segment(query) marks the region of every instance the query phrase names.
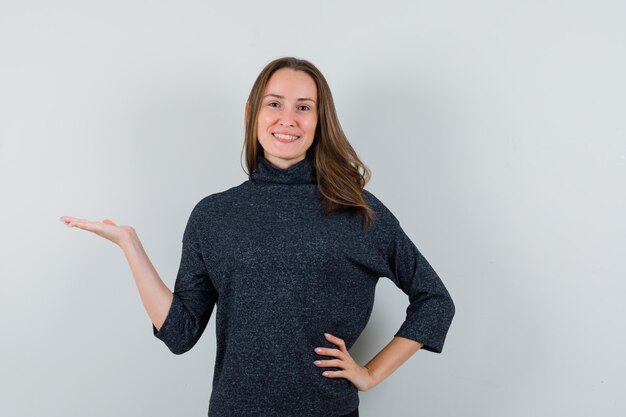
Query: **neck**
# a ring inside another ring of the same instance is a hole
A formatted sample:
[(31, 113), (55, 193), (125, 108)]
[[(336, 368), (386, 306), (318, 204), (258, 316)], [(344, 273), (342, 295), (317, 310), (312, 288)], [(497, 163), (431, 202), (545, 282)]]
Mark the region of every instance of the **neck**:
[(307, 154), (305, 157), (290, 165), (286, 168), (282, 168), (275, 166), (266, 159), (263, 154), (258, 154), (256, 168), (249, 178), (257, 184), (317, 184), (316, 172), (312, 155)]

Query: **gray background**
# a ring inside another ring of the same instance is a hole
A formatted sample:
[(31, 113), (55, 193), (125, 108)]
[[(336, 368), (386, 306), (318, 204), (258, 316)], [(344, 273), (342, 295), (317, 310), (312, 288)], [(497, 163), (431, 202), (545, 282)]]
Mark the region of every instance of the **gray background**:
[[(624, 343), (625, 337), (626, 174), (625, 95), (626, 5), (620, 1), (494, 1), (382, 2), (344, 1), (289, 2), (19, 1), (0, 2), (0, 193), (1, 197), (0, 414), (4, 416), (206, 416), (215, 355), (214, 316), (198, 345), (184, 356), (173, 356), (153, 334), (121, 249), (86, 231), (66, 228), (57, 218), (62, 214), (134, 225), (161, 277), (172, 288), (180, 257), (182, 232), (191, 209), (201, 198), (245, 181), (241, 162), (244, 104), (256, 75), (269, 60), (289, 54), (312, 60), (328, 78), (347, 137), (375, 175), (367, 188), (385, 202), (445, 282), (458, 307), (442, 355), (420, 351), (379, 386), (361, 395), (361, 416), (626, 416)], [(361, 363), (368, 362), (391, 338), (403, 320), (408, 298), (387, 279), (380, 279), (372, 319), (351, 353)]]

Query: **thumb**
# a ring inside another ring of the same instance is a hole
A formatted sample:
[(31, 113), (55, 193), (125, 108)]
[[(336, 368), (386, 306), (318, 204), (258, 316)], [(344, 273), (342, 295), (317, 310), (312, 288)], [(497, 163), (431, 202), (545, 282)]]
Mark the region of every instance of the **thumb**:
[(103, 223), (115, 226), (116, 225), (112, 220), (108, 219), (104, 219), (103, 222)]

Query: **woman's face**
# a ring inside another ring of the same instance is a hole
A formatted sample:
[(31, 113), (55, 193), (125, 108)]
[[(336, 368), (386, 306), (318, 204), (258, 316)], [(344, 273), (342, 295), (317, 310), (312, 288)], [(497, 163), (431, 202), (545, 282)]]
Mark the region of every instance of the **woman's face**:
[(268, 82), (264, 91), (257, 120), (257, 133), (259, 141), (264, 150), (264, 156), (272, 165), (284, 169), (304, 159), (307, 150), (313, 142), (318, 119), (317, 106), (317, 89), (313, 78), (303, 71), (294, 70), (289, 68), (281, 68), (273, 73)]

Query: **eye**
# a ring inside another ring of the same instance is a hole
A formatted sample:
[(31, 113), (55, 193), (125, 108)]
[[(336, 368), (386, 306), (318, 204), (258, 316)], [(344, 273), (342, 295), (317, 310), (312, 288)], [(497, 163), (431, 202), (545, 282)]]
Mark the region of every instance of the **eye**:
[(276, 108), (280, 106), (280, 103), (276, 101), (270, 101), (270, 102), (266, 104), (270, 107)]
[(305, 110), (303, 111), (307, 111), (310, 110), (309, 106), (304, 105), (300, 105), (302, 106), (299, 106), (299, 108)]

